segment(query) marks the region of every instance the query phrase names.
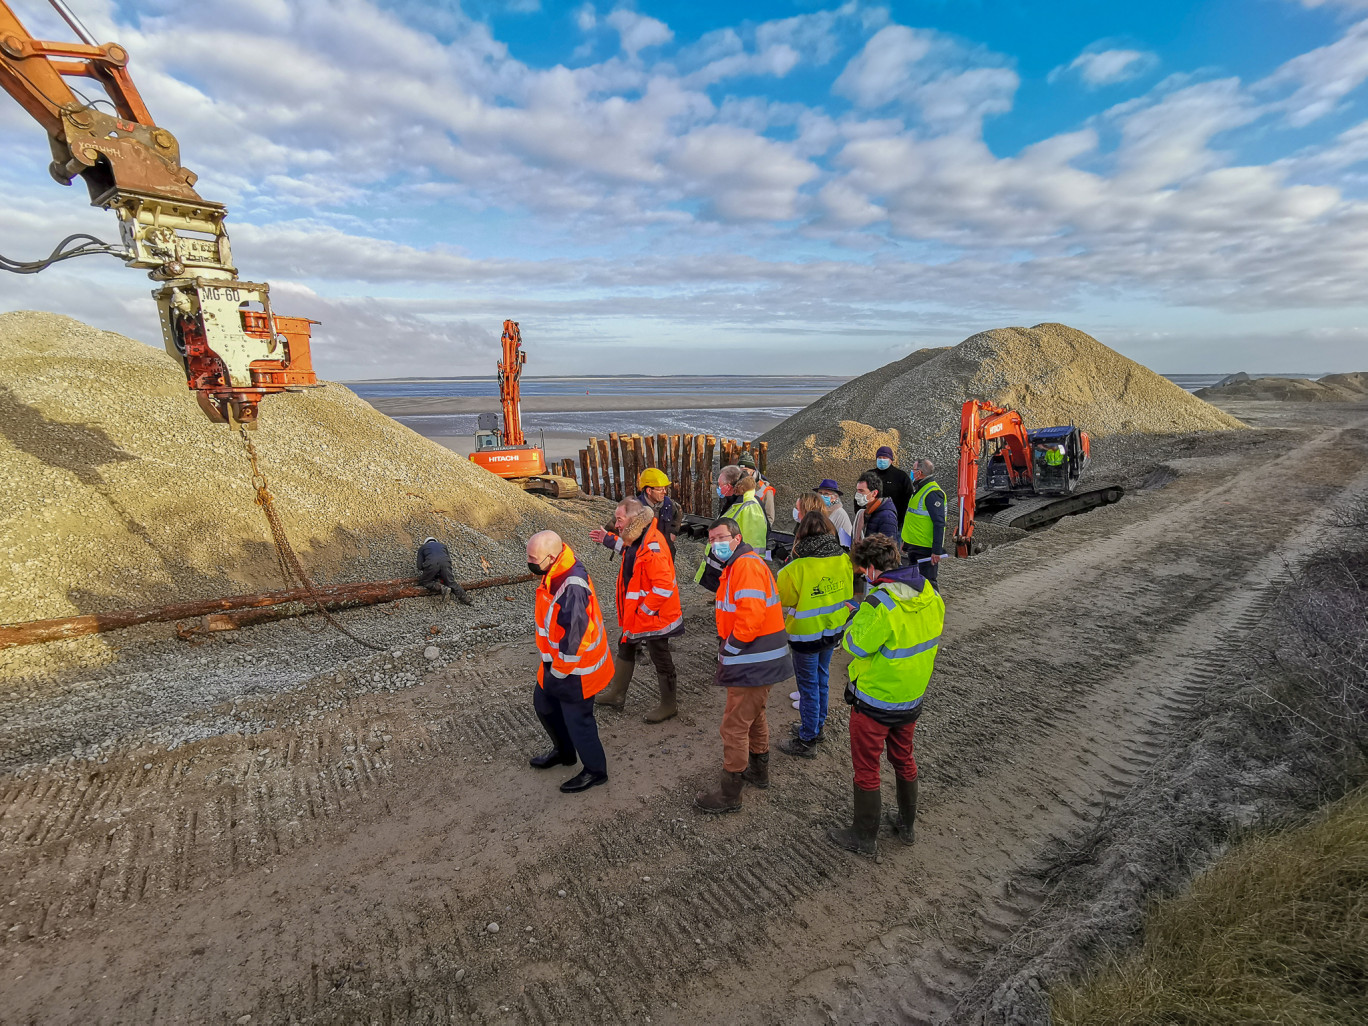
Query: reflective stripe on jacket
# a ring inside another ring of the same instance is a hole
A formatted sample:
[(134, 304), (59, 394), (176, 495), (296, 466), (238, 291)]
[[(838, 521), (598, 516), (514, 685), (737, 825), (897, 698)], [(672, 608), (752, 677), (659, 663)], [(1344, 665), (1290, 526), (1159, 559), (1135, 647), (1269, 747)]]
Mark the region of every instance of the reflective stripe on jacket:
[(538, 585), (535, 603), (536, 643), (544, 666), (538, 685), (561, 697), (589, 698), (604, 688), (613, 676), (614, 668), (600, 607), (587, 571), (567, 544)]
[[(624, 642), (683, 634), (684, 623), (674, 564), (665, 538), (654, 518), (637, 541), (627, 547), (635, 550), (634, 559), (623, 558), (617, 581), (617, 615)], [(624, 579), (630, 569), (630, 579)]]
[(942, 538), (945, 503), (945, 491), (934, 479), (929, 479), (921, 483), (909, 504), (901, 535), (902, 541), (908, 545), (930, 550), (936, 541), (936, 525), (933, 521), (932, 513), (927, 509), (927, 498), (935, 493), (939, 493), (941, 500)]
[(848, 554), (842, 553), (832, 556), (809, 556), (796, 558), (781, 568), (777, 576), (777, 587), (789, 641), (795, 651), (821, 650), (836, 645), (843, 635), (853, 607), (853, 568)]
[(905, 720), (915, 718), (932, 674), (944, 623), (945, 604), (936, 590), (911, 567), (901, 567), (881, 575), (850, 621), (842, 645), (853, 657), (848, 668), (853, 704), (879, 714), (892, 714)]
[(720, 643), (716, 683), (721, 686), (761, 686), (773, 684), (793, 676), (793, 668), (781, 606), (774, 578), (767, 564), (750, 546), (743, 543), (723, 568), (715, 603), (715, 617)]

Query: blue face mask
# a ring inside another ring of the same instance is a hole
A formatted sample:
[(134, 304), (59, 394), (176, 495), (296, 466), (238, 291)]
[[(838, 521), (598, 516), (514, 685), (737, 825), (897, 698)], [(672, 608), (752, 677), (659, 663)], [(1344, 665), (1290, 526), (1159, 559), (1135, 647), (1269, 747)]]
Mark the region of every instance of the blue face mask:
[(730, 542), (716, 542), (712, 544), (712, 550), (717, 559), (724, 562), (730, 558), (733, 552), (732, 546)]
[(715, 488), (717, 497), (721, 498), (725, 498), (725, 496), (721, 486), (720, 485)]
[(823, 502), (828, 508), (833, 506), (836, 500), (835, 496), (823, 494), (822, 497)]
[(884, 458), (877, 458), (875, 464), (877, 469), (882, 470), (888, 469), (891, 465), (891, 460)]

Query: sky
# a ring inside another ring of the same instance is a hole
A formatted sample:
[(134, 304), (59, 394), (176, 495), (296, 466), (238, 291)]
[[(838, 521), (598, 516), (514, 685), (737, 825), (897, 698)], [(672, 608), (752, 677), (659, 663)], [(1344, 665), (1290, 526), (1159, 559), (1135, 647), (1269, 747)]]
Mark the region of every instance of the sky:
[[(316, 318), (314, 364), (329, 379), (491, 374), (503, 318), (520, 321), (531, 374), (672, 373), (862, 373), (923, 346), (953, 344), (985, 328), (1062, 320), (1162, 373), (1343, 371), (1368, 369), (1368, 0), (1218, 0), (1125, 4), (1094, 0), (927, 0), (893, 3), (474, 0), (69, 0), (95, 35), (128, 48), (131, 72), (158, 124), (175, 134), (203, 197), (225, 203), (240, 277), (270, 283), (276, 312)], [(44, 132), (15, 104), (0, 100), (0, 254), (34, 260), (73, 230), (117, 239), (114, 217), (50, 180)], [(49, 309), (156, 344), (155, 312), (145, 274), (98, 255), (29, 276), (0, 275), (0, 309)], [(37, 37), (72, 38), (44, 0), (7, 0)]]

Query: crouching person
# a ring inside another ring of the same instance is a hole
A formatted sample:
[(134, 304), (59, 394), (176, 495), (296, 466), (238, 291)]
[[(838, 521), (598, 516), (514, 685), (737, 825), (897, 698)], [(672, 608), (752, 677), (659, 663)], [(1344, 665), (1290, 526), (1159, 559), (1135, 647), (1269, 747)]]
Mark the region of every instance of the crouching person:
[(419, 579), (417, 584), (435, 592), (439, 591), (445, 599), (453, 596), (463, 604), (470, 605), (471, 601), (454, 577), (449, 550), (444, 544), (429, 536), (418, 550), (416, 560)]
[(541, 663), (534, 699), (535, 713), (556, 747), (529, 760), (532, 767), (540, 769), (583, 762), (583, 771), (560, 786), (560, 791), (571, 794), (607, 782), (606, 757), (599, 739), (594, 714), (594, 697), (613, 677), (614, 667), (599, 605), (589, 575), (568, 545), (551, 530), (535, 534), (527, 543), (528, 569), (541, 577), (536, 594), (535, 615), (536, 641)]
[(703, 811), (718, 813), (739, 810), (743, 780), (761, 788), (768, 787), (769, 735), (765, 707), (772, 686), (793, 676), (793, 665), (776, 583), (763, 557), (741, 540), (741, 529), (734, 519), (720, 518), (713, 523), (709, 533), (710, 552), (722, 569), (715, 601), (715, 620), (720, 643), (715, 683), (728, 691), (720, 732), (723, 740), (723, 772), (719, 790), (697, 794), (694, 804)]
[(944, 601), (913, 565), (902, 567), (896, 542), (885, 535), (872, 535), (855, 544), (850, 557), (857, 572), (863, 571), (871, 589), (848, 624), (842, 645), (852, 657), (844, 700), (853, 707), (850, 716), (850, 740), (854, 774), (854, 819), (852, 827), (830, 830), (831, 839), (844, 848), (869, 856), (876, 855), (881, 806), (880, 759), (885, 750), (895, 770), (898, 814), (892, 821), (896, 833), (907, 843), (912, 843), (917, 799), (917, 767), (913, 752), (913, 734), (933, 668), (944, 623)]

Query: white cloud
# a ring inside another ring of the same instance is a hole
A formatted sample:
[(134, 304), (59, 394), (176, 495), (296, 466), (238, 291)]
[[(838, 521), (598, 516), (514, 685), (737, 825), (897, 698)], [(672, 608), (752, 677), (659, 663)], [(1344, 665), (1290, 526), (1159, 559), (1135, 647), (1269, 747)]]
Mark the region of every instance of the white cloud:
[(1155, 53), (1130, 49), (1089, 49), (1079, 54), (1071, 63), (1056, 68), (1050, 72), (1048, 78), (1051, 83), (1074, 71), (1088, 88), (1094, 89), (1135, 79), (1157, 67), (1159, 60)]
[(1258, 86), (1262, 91), (1279, 91), (1290, 87), (1293, 91), (1280, 104), (1289, 123), (1297, 127), (1305, 126), (1334, 111), (1341, 101), (1368, 79), (1368, 19), (1354, 24), (1339, 40), (1288, 61)]
[(618, 31), (623, 52), (632, 58), (636, 58), (641, 50), (670, 42), (674, 36), (673, 31), (663, 22), (625, 8), (617, 8), (609, 14), (605, 20), (611, 26)]

